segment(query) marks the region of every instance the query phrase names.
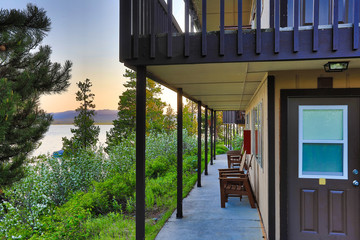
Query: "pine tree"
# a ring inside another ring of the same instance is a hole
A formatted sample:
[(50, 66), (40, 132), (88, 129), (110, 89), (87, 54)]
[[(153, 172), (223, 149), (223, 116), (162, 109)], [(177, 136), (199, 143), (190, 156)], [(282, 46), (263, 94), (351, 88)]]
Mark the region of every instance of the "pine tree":
[(70, 73), (72, 64), (67, 60), (63, 67), (58, 63), (54, 63), (50, 61), (51, 49), (49, 46), (44, 46), (40, 45), (43, 39), (50, 30), (51, 23), (44, 10), (40, 9), (33, 5), (29, 4), (25, 10), (12, 10), (0, 9), (0, 126), (0, 189), (5, 186), (9, 185), (18, 180), (23, 176), (23, 164), (28, 154), (37, 147), (39, 141), (47, 131), (52, 119), (51, 115), (49, 115), (39, 108), (39, 99), (41, 95), (47, 94), (60, 93), (66, 90), (69, 85)]
[(74, 119), (74, 124), (77, 128), (70, 130), (74, 135), (70, 140), (65, 137), (63, 139), (63, 144), (64, 150), (68, 153), (74, 152), (78, 149), (82, 149), (96, 146), (100, 129), (98, 126), (94, 126), (95, 106), (93, 102), (95, 94), (91, 93), (92, 84), (90, 80), (86, 78), (85, 82), (78, 82), (77, 85), (79, 87), (79, 91), (76, 94), (76, 100), (81, 102), (80, 107), (75, 110), (79, 113)]
[[(130, 79), (123, 85), (128, 89), (119, 97), (118, 112), (118, 118), (112, 122), (114, 126), (107, 134), (107, 141), (108, 147), (115, 145), (135, 131), (136, 127), (136, 73), (127, 69), (124, 76)], [(154, 131), (159, 132), (163, 131), (164, 116), (163, 112), (166, 105), (158, 96), (162, 93), (161, 86), (150, 79), (147, 79), (146, 84), (146, 127), (147, 131)]]

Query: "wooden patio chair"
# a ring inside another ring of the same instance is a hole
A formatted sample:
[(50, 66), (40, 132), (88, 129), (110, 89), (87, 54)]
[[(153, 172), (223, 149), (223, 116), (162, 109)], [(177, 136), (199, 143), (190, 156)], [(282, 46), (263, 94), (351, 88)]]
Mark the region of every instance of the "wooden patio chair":
[[(234, 162), (235, 164), (235, 166), (240, 166), (236, 168), (232, 168), (218, 169), (219, 173), (219, 178), (221, 175), (221, 173), (229, 173), (233, 172), (238, 173), (244, 173), (244, 170), (248, 170), (247, 169), (248, 164), (246, 164), (246, 151), (245, 151), (242, 156), (240, 160), (241, 161)], [(230, 161), (230, 166), (234, 166), (232, 161), (231, 163)], [(228, 166), (229, 164), (229, 158), (228, 160)]]
[[(252, 208), (255, 208), (255, 202), (249, 179), (248, 170), (251, 165), (251, 160), (252, 162), (253, 155), (251, 155), (249, 161), (246, 161), (246, 157), (239, 168), (229, 169), (219, 169), (220, 194), (221, 200), (221, 207), (225, 209), (225, 204), (228, 200), (229, 197), (239, 197), (241, 202), (243, 194), (244, 195), (248, 196), (249, 202)], [(245, 169), (247, 165), (248, 169)]]
[(241, 172), (242, 171), (244, 170), (244, 166), (247, 166), (243, 164), (246, 162), (246, 151), (245, 151), (241, 154), (241, 158), (238, 160), (232, 160), (231, 163), (231, 168), (234, 168), (239, 167)]
[(228, 168), (232, 168), (234, 162), (235, 163), (240, 163), (241, 159), (243, 154), (242, 154), (241, 150), (230, 150), (232, 151), (228, 151), (227, 154)]

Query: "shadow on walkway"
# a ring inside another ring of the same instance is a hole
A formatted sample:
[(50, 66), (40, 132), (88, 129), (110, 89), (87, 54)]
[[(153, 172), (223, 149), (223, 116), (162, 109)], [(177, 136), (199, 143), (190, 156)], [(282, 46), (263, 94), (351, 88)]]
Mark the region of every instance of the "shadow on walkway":
[(202, 239), (211, 240), (261, 240), (263, 238), (259, 214), (257, 209), (252, 209), (246, 196), (240, 202), (238, 198), (229, 198), (225, 208), (220, 208), (220, 195), (218, 173), (218, 168), (227, 168), (226, 154), (217, 156), (217, 160), (214, 160), (214, 165), (209, 165), (207, 177), (202, 173), (202, 187), (194, 187), (188, 196), (183, 201), (183, 213), (184, 217), (181, 219), (176, 219), (176, 209), (175, 211), (161, 230), (155, 240), (198, 240)]

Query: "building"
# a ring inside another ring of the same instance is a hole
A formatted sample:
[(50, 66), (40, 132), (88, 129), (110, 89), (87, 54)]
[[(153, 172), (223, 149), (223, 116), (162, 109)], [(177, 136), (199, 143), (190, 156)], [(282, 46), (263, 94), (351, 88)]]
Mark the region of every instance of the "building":
[[(246, 128), (258, 137), (252, 137), (252, 144), (258, 147), (257, 160), (251, 172), (252, 182), (268, 239), (360, 239), (359, 179), (358, 172), (360, 168), (359, 133), (360, 86), (359, 13), (359, 1), (353, 0), (184, 0), (184, 30), (172, 15), (176, 0), (120, 0), (120, 61), (138, 72), (138, 123), (144, 120), (143, 92), (145, 75), (187, 97), (214, 111), (233, 110), (246, 110)], [(138, 163), (139, 185), (143, 173), (144, 149), (138, 147)], [(144, 128), (139, 123), (138, 136), (144, 135)], [(139, 138), (138, 146), (145, 142)], [(139, 202), (143, 196), (138, 194)]]

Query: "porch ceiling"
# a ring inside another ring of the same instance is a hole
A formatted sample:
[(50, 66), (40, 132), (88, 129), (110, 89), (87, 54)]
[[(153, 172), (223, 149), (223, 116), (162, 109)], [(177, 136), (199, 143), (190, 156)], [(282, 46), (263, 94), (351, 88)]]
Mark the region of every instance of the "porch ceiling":
[(235, 110), (245, 109), (254, 93), (261, 82), (267, 76), (267, 72), (261, 72), (249, 73), (248, 70), (249, 63), (227, 63), (225, 64), (202, 64), (180, 65), (154, 66), (148, 66), (148, 72), (151, 72), (155, 76), (174, 88), (182, 88), (185, 94), (199, 101), (215, 110)]
[[(185, 95), (189, 96), (195, 100), (200, 101), (205, 105), (214, 110), (245, 110), (262, 81), (266, 79), (269, 72), (295, 70), (322, 70), (324, 64), (330, 60), (309, 60), (307, 61), (283, 61), (239, 63), (196, 64), (174, 65), (166, 65), (148, 66), (146, 70), (152, 74), (155, 78), (173, 89), (182, 88)], [(341, 59), (338, 61), (350, 61), (349, 68), (360, 68), (360, 59)], [(330, 61), (336, 61), (335, 58)]]

